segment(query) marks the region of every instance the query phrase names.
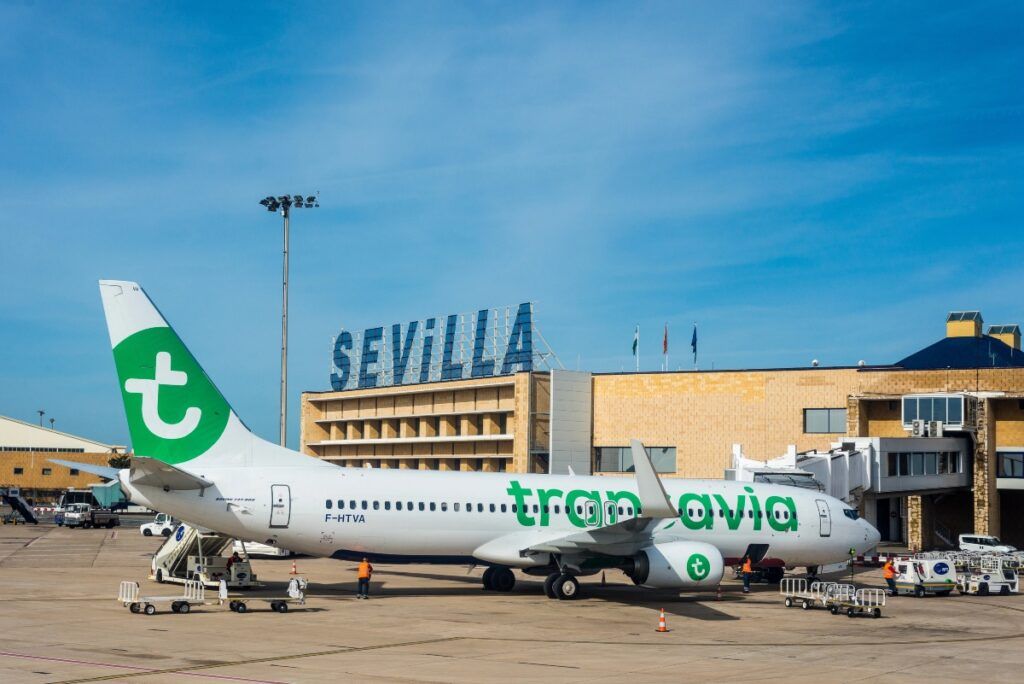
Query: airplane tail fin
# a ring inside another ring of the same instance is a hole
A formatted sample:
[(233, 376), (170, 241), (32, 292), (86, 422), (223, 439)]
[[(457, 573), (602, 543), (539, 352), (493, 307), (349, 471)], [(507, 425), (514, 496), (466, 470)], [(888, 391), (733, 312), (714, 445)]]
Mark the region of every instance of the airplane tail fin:
[(170, 464), (181, 463), (208, 453), (228, 432), (230, 423), (247, 432), (222, 395), (140, 286), (135, 282), (104, 280), (99, 282), (102, 301), (133, 447), (135, 455), (151, 457)]

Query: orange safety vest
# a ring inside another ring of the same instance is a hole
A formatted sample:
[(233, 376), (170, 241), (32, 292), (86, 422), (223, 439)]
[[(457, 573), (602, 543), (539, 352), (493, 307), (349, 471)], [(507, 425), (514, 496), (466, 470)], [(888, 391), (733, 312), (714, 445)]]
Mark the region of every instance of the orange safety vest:
[(894, 579), (895, 575), (896, 575), (894, 567), (891, 562), (887, 562), (883, 567), (883, 579)]
[(358, 579), (370, 579), (372, 574), (372, 566), (367, 562), (364, 561), (359, 564), (358, 569)]
[(744, 563), (741, 570), (745, 573), (752, 573), (752, 565), (749, 557)]

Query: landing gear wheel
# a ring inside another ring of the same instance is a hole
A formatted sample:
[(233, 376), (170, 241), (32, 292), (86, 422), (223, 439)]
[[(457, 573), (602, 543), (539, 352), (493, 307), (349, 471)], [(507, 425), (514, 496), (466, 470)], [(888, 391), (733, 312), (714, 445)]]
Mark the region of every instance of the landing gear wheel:
[(785, 607), (788, 608), (792, 607), (793, 603), (793, 602), (792, 598), (788, 597), (787, 597), (784, 602), (785, 603)]
[(553, 589), (558, 600), (573, 600), (579, 597), (579, 584), (575, 577), (568, 575), (562, 575), (554, 582)]
[(151, 530), (147, 529), (142, 531), (143, 536), (149, 537), (153, 536), (153, 534)]
[(804, 610), (809, 610), (811, 607), (811, 603), (807, 600), (803, 600), (801, 604), (801, 608)]
[(765, 570), (764, 575), (768, 582), (772, 584), (779, 584), (783, 578), (785, 571), (783, 567), (770, 567)]
[(560, 573), (552, 573), (545, 578), (544, 585), (544, 592), (548, 599), (556, 599), (557, 597), (554, 591), (554, 584), (560, 577)]
[(190, 611), (190, 604), (186, 602), (179, 603), (178, 614), (188, 614)]
[(156, 611), (155, 607), (151, 604), (146, 604), (144, 608), (144, 613), (149, 616), (154, 615)]
[(511, 569), (507, 568), (495, 568), (492, 578), (492, 588), (497, 591), (502, 592), (508, 592), (513, 589), (516, 581), (515, 576)]
[(914, 589), (914, 597), (920, 598), (924, 596), (925, 592), (923, 586), (917, 585)]
[(881, 610), (878, 608), (874, 608), (872, 612), (872, 617), (873, 619), (877, 619), (881, 617)]
[(482, 578), (483, 586), (484, 590), (494, 590), (494, 584), (493, 580), (495, 572), (495, 567), (488, 567), (484, 572)]
[(142, 608), (140, 604), (136, 602), (134, 602), (129, 605), (130, 612), (136, 614), (140, 613)]

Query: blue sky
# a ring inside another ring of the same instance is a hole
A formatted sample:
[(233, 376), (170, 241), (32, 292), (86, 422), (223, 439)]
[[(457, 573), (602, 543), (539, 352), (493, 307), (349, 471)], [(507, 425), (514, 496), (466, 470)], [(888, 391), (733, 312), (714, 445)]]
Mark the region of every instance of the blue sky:
[(266, 194), (320, 192), (322, 207), (296, 216), (292, 244), (292, 444), (300, 389), (327, 389), (332, 337), (342, 325), (352, 329), (532, 300), (544, 334), (567, 366), (602, 371), (631, 367), (632, 327), (641, 324), (645, 367), (657, 368), (662, 325), (670, 324), (672, 366), (685, 362), (692, 322), (700, 323), (701, 366), (719, 368), (892, 362), (939, 338), (948, 309), (981, 308), (988, 323), (1024, 322), (1021, 294), (1024, 121), (1024, 10), (1019, 3), (620, 3), (386, 3), (267, 4), (43, 3), (10, 1), (0, 4), (0, 130), (3, 134), (0, 276), (0, 414), (31, 420), (42, 407), (62, 429), (121, 444), (128, 439), (95, 282), (99, 277), (140, 280), (244, 419), (264, 436), (276, 438), (281, 223), (255, 203)]

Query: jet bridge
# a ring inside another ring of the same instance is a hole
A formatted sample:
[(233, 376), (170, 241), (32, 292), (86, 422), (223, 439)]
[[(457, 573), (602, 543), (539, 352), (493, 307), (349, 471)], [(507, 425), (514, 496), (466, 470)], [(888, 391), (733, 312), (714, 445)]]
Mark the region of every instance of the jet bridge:
[(169, 582), (181, 584), (194, 580), (201, 581), (206, 587), (217, 587), (221, 579), (225, 580), (229, 588), (241, 588), (259, 585), (246, 556), (240, 560), (232, 562), (223, 553), (229, 553), (234, 541), (232, 537), (183, 523), (167, 538), (154, 555), (151, 565), (152, 571), (151, 578), (158, 582)]

